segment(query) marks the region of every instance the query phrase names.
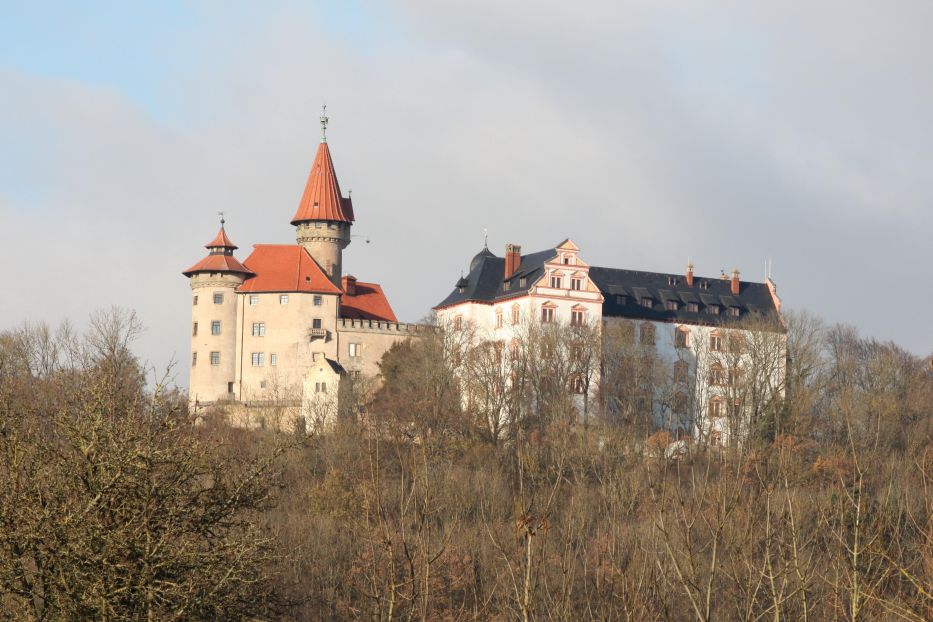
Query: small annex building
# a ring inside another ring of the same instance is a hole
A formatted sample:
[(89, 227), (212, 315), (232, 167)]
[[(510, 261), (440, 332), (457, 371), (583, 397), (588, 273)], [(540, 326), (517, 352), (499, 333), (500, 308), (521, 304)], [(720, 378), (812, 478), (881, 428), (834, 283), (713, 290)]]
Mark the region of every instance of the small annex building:
[(206, 245), (208, 255), (184, 271), (192, 290), (192, 309), (189, 399), (196, 409), (223, 401), (243, 426), (289, 426), (299, 413), (307, 425), (318, 426), (331, 422), (337, 410), (337, 396), (342, 382), (365, 376), (376, 377), (381, 357), (393, 344), (410, 337), (416, 327), (399, 322), (381, 285), (343, 274), (343, 251), (350, 243), (355, 216), (352, 199), (342, 195), (326, 138), (327, 117), (321, 116), (322, 136), (297, 209), (291, 220), (296, 232), (296, 244), (255, 244), (251, 253), (241, 262), (233, 256), (237, 248), (226, 231), (224, 219), (215, 238)]

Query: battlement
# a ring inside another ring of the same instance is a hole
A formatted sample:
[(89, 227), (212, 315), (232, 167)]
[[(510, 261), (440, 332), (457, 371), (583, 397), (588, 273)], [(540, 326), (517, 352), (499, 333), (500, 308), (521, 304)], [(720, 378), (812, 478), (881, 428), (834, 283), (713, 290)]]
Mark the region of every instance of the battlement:
[(397, 334), (402, 333), (411, 335), (415, 335), (431, 328), (425, 325), (406, 323), (397, 323), (385, 321), (360, 319), (338, 318), (336, 326), (337, 331), (346, 331), (380, 333)]

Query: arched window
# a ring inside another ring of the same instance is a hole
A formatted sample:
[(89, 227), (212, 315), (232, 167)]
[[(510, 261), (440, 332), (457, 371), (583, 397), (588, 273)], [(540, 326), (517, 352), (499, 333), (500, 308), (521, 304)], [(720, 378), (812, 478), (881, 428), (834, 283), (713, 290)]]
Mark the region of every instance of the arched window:
[(511, 308), (511, 324), (515, 325), (519, 324), (520, 318), (520, 306), (517, 304), (513, 304)]
[(651, 346), (655, 345), (656, 339), (656, 330), (654, 325), (648, 322), (641, 323), (640, 338), (641, 345), (647, 345)]
[(690, 331), (685, 327), (681, 326), (675, 328), (674, 339), (674, 344), (676, 348), (690, 348)]
[(726, 377), (724, 367), (719, 363), (717, 362), (710, 366), (709, 383), (714, 386), (721, 386), (725, 385)]
[(503, 312), (501, 308), (497, 308), (495, 314), (495, 327), (498, 329), (503, 327)]

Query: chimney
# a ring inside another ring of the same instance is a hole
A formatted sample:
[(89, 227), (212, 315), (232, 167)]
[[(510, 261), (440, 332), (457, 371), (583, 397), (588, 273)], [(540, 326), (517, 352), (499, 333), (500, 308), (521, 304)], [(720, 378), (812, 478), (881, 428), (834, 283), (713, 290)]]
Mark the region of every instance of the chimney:
[(350, 296), (356, 296), (356, 277), (351, 275), (347, 275), (342, 278), (343, 291)]
[(739, 273), (738, 269), (733, 269), (731, 277), (731, 291), (732, 295), (738, 296), (740, 292), (740, 286)]
[(521, 262), (521, 249), (520, 245), (514, 244), (507, 244), (505, 248), (505, 262), (504, 279), (509, 279), (517, 270)]
[(692, 262), (688, 262), (686, 272), (686, 284), (691, 287), (693, 286), (693, 280), (694, 276), (693, 274), (694, 266)]

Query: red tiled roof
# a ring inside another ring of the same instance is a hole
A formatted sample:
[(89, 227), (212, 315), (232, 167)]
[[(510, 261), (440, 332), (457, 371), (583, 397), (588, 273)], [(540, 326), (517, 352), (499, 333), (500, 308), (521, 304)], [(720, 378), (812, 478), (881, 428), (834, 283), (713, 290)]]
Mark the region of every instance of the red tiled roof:
[(335, 221), (351, 223), (354, 219), (351, 199), (342, 197), (327, 143), (321, 142), (319, 147), (307, 181), (305, 189), (298, 208), (291, 222), (294, 225), (302, 221), (315, 220)]
[(343, 294), (340, 307), (340, 316), (349, 319), (364, 319), (394, 322), (398, 321), (382, 289), (379, 284), (356, 281), (355, 286), (355, 295)]
[(328, 278), (304, 248), (298, 245), (284, 245), (256, 244), (253, 251), (243, 263), (257, 275), (247, 280), (237, 290), (241, 292), (307, 292), (337, 294), (342, 293)]
[(212, 241), (205, 246), (207, 249), (221, 247), (236, 250), (238, 247), (234, 245), (225, 232), (223, 225), (222, 225), (218, 233)]
[(183, 272), (185, 276), (189, 277), (198, 272), (229, 272), (240, 273), (246, 275), (253, 275), (252, 271), (246, 267), (231, 255), (221, 254), (212, 254), (207, 256), (194, 265)]

